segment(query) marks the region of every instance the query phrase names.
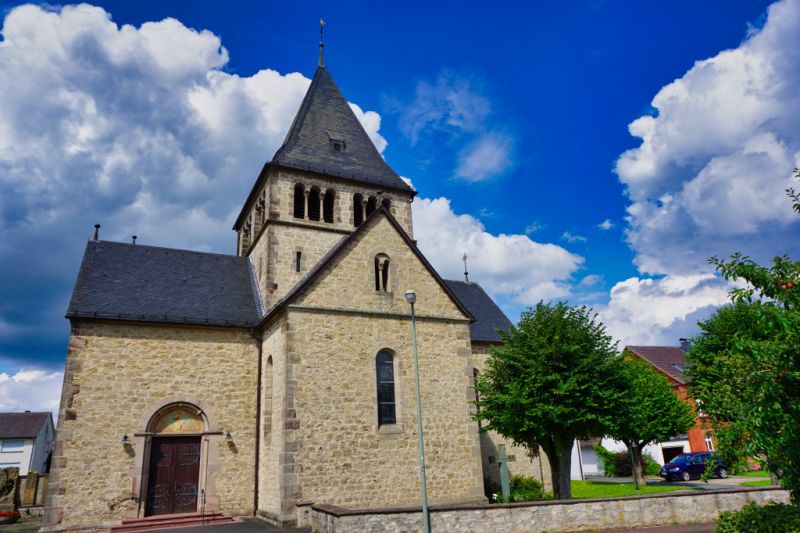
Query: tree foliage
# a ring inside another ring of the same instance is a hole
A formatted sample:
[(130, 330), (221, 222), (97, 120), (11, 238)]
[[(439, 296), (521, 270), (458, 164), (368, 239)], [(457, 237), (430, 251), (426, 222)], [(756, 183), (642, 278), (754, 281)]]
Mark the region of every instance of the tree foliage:
[(691, 405), (677, 395), (668, 379), (645, 361), (631, 354), (623, 353), (622, 374), (625, 385), (625, 391), (615, 416), (609, 429), (608, 435), (626, 444), (633, 457), (632, 461), (635, 475), (640, 484), (644, 484), (644, 477), (642, 471), (642, 449), (649, 443), (666, 440), (676, 435), (687, 433), (694, 423), (694, 415)]
[[(746, 256), (735, 254), (727, 261), (712, 257), (711, 262), (725, 279), (746, 284), (731, 290), (733, 305), (719, 310), (708, 320), (701, 323), (701, 334), (694, 339), (694, 345), (688, 355), (689, 373), (692, 378), (692, 394), (701, 401), (702, 408), (713, 420), (720, 451), (730, 460), (742, 455), (768, 458), (772, 471), (779, 468), (784, 472), (783, 484), (792, 490), (793, 500), (800, 501), (800, 354), (800, 263), (786, 256), (774, 258), (771, 267), (761, 266)], [(800, 195), (792, 189), (787, 189), (795, 210), (800, 212)]]
[(523, 313), (518, 324), (502, 334), (503, 345), (495, 349), (486, 362), (484, 373), (478, 377), (479, 407), (477, 417), (485, 421), (484, 430), (493, 430), (526, 448), (530, 456), (537, 456), (541, 447), (547, 456), (551, 467), (555, 497), (561, 499), (570, 497), (570, 462), (573, 443), (576, 438), (586, 439), (606, 434), (623, 389), (616, 345), (591, 310), (585, 307), (571, 307), (562, 302), (553, 305), (541, 303)]

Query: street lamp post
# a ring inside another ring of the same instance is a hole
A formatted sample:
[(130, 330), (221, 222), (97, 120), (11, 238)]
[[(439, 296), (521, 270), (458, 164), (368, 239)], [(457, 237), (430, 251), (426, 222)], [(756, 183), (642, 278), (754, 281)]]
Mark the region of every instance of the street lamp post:
[(416, 295), (413, 289), (405, 292), (405, 298), (411, 307), (412, 329), (413, 358), (414, 364), (416, 387), (416, 409), (418, 440), (419, 462), (421, 485), (422, 509), (423, 527), (424, 533), (431, 533), (430, 522), (428, 507), (426, 476), (424, 449), (424, 441), (422, 419), (420, 388), (419, 368), (417, 346), (415, 309)]

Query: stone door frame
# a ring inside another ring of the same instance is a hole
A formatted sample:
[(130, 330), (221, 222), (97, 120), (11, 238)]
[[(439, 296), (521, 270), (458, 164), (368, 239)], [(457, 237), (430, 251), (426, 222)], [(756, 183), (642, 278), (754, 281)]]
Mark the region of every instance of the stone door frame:
[(127, 507), (126, 518), (142, 518), (146, 516), (147, 493), (149, 481), (150, 450), (153, 438), (157, 436), (150, 431), (150, 425), (164, 410), (181, 405), (195, 410), (204, 423), (204, 432), (197, 434), (183, 434), (187, 436), (199, 436), (201, 440), (198, 486), (197, 512), (215, 512), (220, 510), (219, 499), (215, 480), (219, 469), (219, 446), (224, 439), (223, 433), (218, 426), (214, 417), (202, 401), (192, 395), (173, 395), (151, 405), (137, 423), (137, 430), (131, 438), (130, 444), (126, 446), (126, 452), (135, 459), (134, 465), (130, 470), (132, 500), (138, 504)]

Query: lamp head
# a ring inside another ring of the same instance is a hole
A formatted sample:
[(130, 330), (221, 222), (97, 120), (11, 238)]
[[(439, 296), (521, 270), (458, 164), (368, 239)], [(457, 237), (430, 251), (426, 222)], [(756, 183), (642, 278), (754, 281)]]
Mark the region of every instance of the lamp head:
[(122, 445), (126, 445), (130, 444), (130, 439), (127, 434), (124, 434), (121, 440)]
[(405, 297), (406, 299), (409, 304), (414, 305), (416, 301), (416, 295), (415, 291), (411, 290), (409, 290), (405, 292)]

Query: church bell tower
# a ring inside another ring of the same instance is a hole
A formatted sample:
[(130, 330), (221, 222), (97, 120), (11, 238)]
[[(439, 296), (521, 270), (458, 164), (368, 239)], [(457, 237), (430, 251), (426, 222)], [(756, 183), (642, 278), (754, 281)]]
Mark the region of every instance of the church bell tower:
[(416, 193), (385, 161), (372, 142), (324, 65), (323, 50), (321, 43), (317, 70), (283, 143), (271, 160), (265, 164), (240, 213), (233, 228), (237, 233), (237, 255), (251, 257), (266, 309), (275, 304), (341, 239), (352, 232), (379, 206), (386, 206), (408, 234), (412, 236), (411, 202)]

